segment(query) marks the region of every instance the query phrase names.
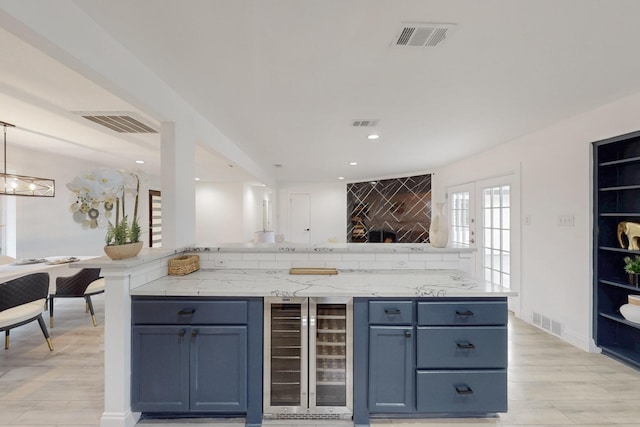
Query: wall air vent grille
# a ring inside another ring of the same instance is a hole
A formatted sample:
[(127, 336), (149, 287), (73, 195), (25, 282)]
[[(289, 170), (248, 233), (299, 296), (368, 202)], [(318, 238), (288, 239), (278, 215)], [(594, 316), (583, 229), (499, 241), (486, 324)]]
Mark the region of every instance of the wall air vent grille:
[(93, 122), (106, 127), (118, 133), (157, 133), (157, 130), (143, 123), (139, 120), (126, 113), (107, 113), (103, 114), (97, 113), (80, 113), (81, 116)]
[(402, 47), (406, 46), (423, 47), (434, 47), (442, 43), (449, 37), (456, 26), (455, 24), (429, 23), (423, 23), (410, 22), (402, 24), (393, 41), (391, 46), (397, 46)]

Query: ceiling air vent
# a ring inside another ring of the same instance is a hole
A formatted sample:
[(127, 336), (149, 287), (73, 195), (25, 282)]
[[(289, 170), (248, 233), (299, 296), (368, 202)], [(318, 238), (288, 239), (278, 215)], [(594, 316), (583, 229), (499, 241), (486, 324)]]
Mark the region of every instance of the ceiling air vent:
[(355, 127), (374, 127), (378, 124), (378, 120), (370, 119), (360, 119), (358, 120), (353, 120), (352, 122), (352, 126)]
[(118, 133), (156, 133), (158, 131), (140, 121), (140, 120), (133, 117), (133, 113), (123, 112), (97, 113), (95, 112), (79, 112), (78, 114), (87, 119), (93, 122), (106, 127)]
[(428, 23), (407, 22), (402, 23), (391, 45), (402, 47), (406, 46), (425, 47), (434, 47), (445, 41), (452, 33), (456, 26), (455, 24), (437, 23)]

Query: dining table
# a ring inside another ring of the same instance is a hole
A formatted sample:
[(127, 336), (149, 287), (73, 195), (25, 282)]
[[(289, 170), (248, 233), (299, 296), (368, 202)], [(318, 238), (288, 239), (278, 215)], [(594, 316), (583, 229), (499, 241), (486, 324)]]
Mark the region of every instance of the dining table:
[(51, 256), (43, 258), (33, 258), (17, 260), (8, 264), (0, 265), (0, 286), (7, 281), (33, 273), (44, 272), (49, 273), (49, 293), (55, 293), (56, 285), (56, 278), (74, 275), (79, 271), (77, 268), (69, 268), (72, 263), (97, 257), (95, 256)]

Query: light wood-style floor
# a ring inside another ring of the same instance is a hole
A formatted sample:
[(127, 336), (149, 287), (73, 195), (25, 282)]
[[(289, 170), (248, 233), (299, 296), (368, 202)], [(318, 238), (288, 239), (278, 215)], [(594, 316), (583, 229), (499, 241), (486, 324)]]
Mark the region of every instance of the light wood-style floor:
[[(595, 427), (623, 427), (640, 426), (640, 372), (602, 355), (583, 352), (538, 329), (511, 317), (509, 328), (509, 412), (490, 419), (374, 420), (371, 425), (382, 427), (459, 427), (467, 426), (536, 427), (584, 426)], [(56, 350), (49, 352), (36, 322), (12, 330), (10, 350), (0, 349), (0, 425), (27, 427), (43, 426), (70, 427), (97, 427), (103, 410), (103, 297), (94, 297), (99, 326), (94, 328), (88, 315), (84, 313), (84, 302), (80, 299), (56, 300), (56, 326), (50, 331)], [(227, 427), (244, 425), (240, 421), (194, 420), (188, 422), (146, 420), (138, 423), (143, 426), (181, 427), (195, 424)], [(267, 421), (264, 427), (303, 426), (342, 427), (352, 423), (320, 422), (281, 422)]]

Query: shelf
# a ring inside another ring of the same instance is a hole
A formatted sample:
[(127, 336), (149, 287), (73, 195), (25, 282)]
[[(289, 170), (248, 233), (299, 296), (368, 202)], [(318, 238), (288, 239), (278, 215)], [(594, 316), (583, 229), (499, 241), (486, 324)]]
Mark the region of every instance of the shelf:
[(599, 282), (606, 285), (618, 287), (624, 289), (636, 291), (640, 292), (640, 288), (631, 285), (627, 283), (620, 282), (601, 279)]
[(640, 353), (630, 350), (626, 348), (615, 346), (601, 346), (602, 352), (613, 357), (633, 366), (636, 368), (640, 368)]
[(600, 188), (599, 191), (603, 192), (610, 191), (614, 191), (635, 190), (640, 190), (640, 185), (625, 185), (627, 186), (622, 186), (606, 187)]
[(626, 212), (624, 213), (599, 213), (600, 218), (601, 217), (640, 217), (640, 212), (636, 212), (634, 213), (630, 212)]
[(341, 360), (346, 359), (346, 355), (345, 354), (339, 355), (327, 355), (319, 354), (315, 357), (319, 360), (327, 360), (331, 359), (336, 360)]
[(640, 162), (640, 157), (630, 157), (632, 158), (627, 158), (613, 161), (609, 161), (600, 163), (599, 166), (607, 166), (620, 165), (629, 164), (633, 163)]
[(626, 320), (625, 318), (620, 315), (616, 314), (612, 314), (600, 312), (599, 315), (606, 318), (635, 328), (640, 329), (640, 324)]
[(605, 246), (599, 246), (598, 249), (606, 251), (617, 252), (634, 255), (640, 255), (640, 252), (637, 250), (631, 250), (622, 248)]

